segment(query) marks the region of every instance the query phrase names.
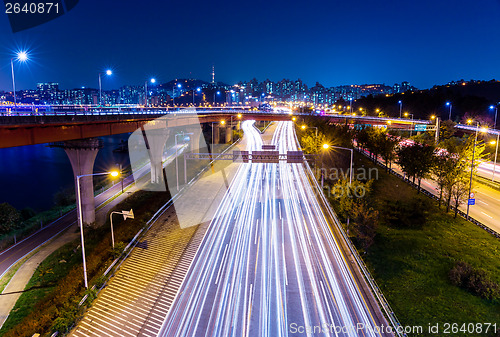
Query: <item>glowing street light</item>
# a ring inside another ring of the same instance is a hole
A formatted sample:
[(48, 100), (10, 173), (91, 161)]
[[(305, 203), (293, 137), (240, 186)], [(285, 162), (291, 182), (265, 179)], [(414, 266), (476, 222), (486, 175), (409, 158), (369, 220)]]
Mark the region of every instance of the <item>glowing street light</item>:
[(82, 255), (83, 260), (84, 282), (85, 288), (88, 289), (87, 271), (86, 266), (85, 249), (84, 244), (83, 221), (82, 211), (81, 194), (80, 179), (83, 177), (102, 175), (110, 175), (113, 177), (117, 177), (120, 173), (116, 169), (112, 171), (99, 173), (80, 175), (76, 176), (77, 195), (78, 211), (78, 221), (80, 228), (81, 239)]
[(497, 115), (498, 107), (496, 106), (491, 105), (489, 108), (491, 110), (495, 109), (495, 113), (494, 124), (493, 128), (496, 129), (497, 121)]
[[(195, 91), (193, 88), (193, 106), (195, 103)], [(196, 91), (197, 92), (199, 92), (197, 93), (201, 92), (201, 88), (197, 88)]]
[(496, 148), (494, 160), (494, 164), (492, 176), (492, 181), (494, 181), (496, 167), (497, 161), (498, 150), (499, 142), (499, 138), (500, 134), (498, 131), (497, 133), (497, 140), (495, 141), (489, 142), (493, 145), (494, 145), (496, 144)]
[[(102, 84), (101, 73), (99, 73), (99, 103), (101, 107), (102, 105)], [(105, 73), (107, 76), (111, 76), (113, 74), (112, 70), (109, 69), (105, 71)]]
[(14, 64), (14, 59), (19, 62), (23, 63), (27, 61), (28, 59), (28, 55), (26, 51), (20, 51), (16, 54), (16, 58), (11, 58), (10, 62), (11, 64), (11, 71), (13, 87), (14, 107), (14, 111), (17, 112), (17, 106), (16, 89), (15, 82), (14, 67), (13, 62)]
[(322, 145), (323, 149), (326, 149), (324, 150), (329, 149), (330, 145), (326, 143)]
[(449, 120), (451, 120), (451, 118), (452, 104), (450, 102), (446, 102), (446, 106), (449, 106)]
[[(148, 86), (147, 88), (148, 81), (145, 81), (145, 95), (144, 106), (147, 107), (148, 105)], [(155, 78), (151, 78), (150, 80), (151, 84), (155, 84), (156, 83), (156, 79)]]

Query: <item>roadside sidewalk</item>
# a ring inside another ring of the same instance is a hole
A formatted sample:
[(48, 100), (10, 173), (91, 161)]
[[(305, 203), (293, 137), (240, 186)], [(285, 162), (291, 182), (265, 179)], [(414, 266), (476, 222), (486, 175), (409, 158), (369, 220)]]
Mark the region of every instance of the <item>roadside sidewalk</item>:
[(79, 237), (76, 225), (72, 225), (63, 233), (58, 236), (54, 239), (41, 246), (36, 253), (32, 256), (19, 268), (3, 291), (0, 295), (0, 327), (2, 326), (9, 315), (12, 309), (28, 283), (37, 267), (51, 254), (66, 243), (70, 242)]

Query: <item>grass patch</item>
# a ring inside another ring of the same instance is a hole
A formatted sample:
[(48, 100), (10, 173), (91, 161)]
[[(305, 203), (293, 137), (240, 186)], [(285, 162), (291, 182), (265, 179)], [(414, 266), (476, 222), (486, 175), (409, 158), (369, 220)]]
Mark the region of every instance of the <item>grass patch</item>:
[[(456, 323), (460, 324), (482, 322), (497, 323), (497, 329), (500, 329), (500, 300), (486, 300), (450, 283), (448, 274), (458, 261), (464, 261), (475, 267), (485, 270), (494, 282), (500, 283), (500, 240), (478, 227), (460, 218), (454, 219), (451, 213), (446, 215), (443, 209), (439, 209), (436, 202), (421, 194), (417, 195), (416, 190), (398, 178), (379, 170), (379, 179), (373, 184), (372, 205), (382, 213), (387, 204), (396, 200), (403, 202), (420, 199), (427, 205), (426, 219), (421, 228), (396, 228), (380, 220), (375, 243), (364, 257), (371, 272), (403, 325), (422, 325), (425, 331), (429, 323)], [(374, 165), (358, 155), (357, 161), (366, 167)], [(477, 336), (468, 333), (457, 333), (449, 336)], [(480, 336), (495, 336), (491, 330), (488, 334), (476, 334)], [(424, 333), (425, 337), (432, 335)]]

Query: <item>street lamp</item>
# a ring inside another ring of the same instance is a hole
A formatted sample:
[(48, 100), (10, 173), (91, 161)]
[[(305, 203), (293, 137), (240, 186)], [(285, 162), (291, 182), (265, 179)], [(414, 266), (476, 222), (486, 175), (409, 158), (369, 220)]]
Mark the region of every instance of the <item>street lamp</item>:
[(403, 117), (401, 116), (402, 112), (402, 101), (400, 100), (398, 101), (400, 108), (400, 113), (399, 118)]
[[(195, 103), (195, 91), (193, 88), (193, 106)], [(201, 88), (197, 88), (196, 91), (196, 92), (200, 92), (201, 90)]]
[(114, 243), (114, 239), (113, 224), (112, 215), (114, 214), (118, 214), (123, 215), (125, 221), (127, 218), (134, 219), (134, 214), (132, 209), (129, 211), (120, 211), (122, 212), (115, 211), (111, 212), (110, 217), (111, 230), (112, 244), (112, 246), (113, 250), (115, 246)]
[(449, 106), (449, 120), (451, 120), (452, 104), (450, 102), (446, 102), (446, 106)]
[[(470, 199), (472, 186), (473, 171), (474, 167), (475, 152), (477, 140), (477, 138), (479, 130), (479, 122), (477, 122), (476, 125), (476, 129), (474, 143), (472, 156), (471, 165), (471, 169), (469, 187), (468, 195), (468, 199)], [(469, 220), (469, 214), (470, 202), (468, 202), (467, 205), (467, 209), (466, 220)], [(481, 127), (481, 132), (487, 132), (487, 128), (483, 127), (482, 129)]]
[[(330, 145), (326, 143), (322, 146), (324, 150), (328, 150), (330, 147), (333, 148), (350, 151), (351, 155), (350, 158), (350, 162), (349, 181), (349, 186), (352, 186), (353, 172), (353, 149), (346, 148), (337, 146)], [(323, 181), (322, 179), (322, 183), (323, 185)], [(323, 174), (322, 177), (323, 179)]]
[[(148, 105), (148, 86), (147, 88), (148, 81), (145, 81), (145, 101), (144, 106), (147, 107)], [(156, 79), (155, 78), (151, 78), (150, 81), (153, 85), (154, 84), (156, 83)]]
[[(176, 87), (174, 84), (173, 89), (172, 96), (173, 104), (173, 108), (175, 105), (175, 87)], [(177, 88), (179, 88), (179, 90), (182, 86), (181, 84), (177, 84)]]
[(28, 55), (26, 51), (21, 51), (16, 54), (16, 58), (11, 58), (10, 62), (11, 64), (11, 71), (13, 87), (14, 105), (14, 111), (17, 112), (17, 106), (16, 89), (15, 84), (14, 67), (13, 65), (14, 59), (19, 62), (25, 63), (28, 59)]
[(220, 91), (215, 92), (214, 90), (213, 100), (214, 102), (214, 107), (216, 103), (216, 93), (218, 97), (220, 95)]
[(90, 176), (106, 175), (110, 175), (113, 177), (117, 177), (120, 173), (117, 171), (112, 171), (108, 172), (96, 173), (92, 174), (78, 175), (76, 178), (77, 191), (78, 213), (78, 220), (80, 228), (81, 237), (82, 255), (83, 260), (84, 282), (85, 288), (88, 289), (87, 272), (86, 267), (86, 263), (84, 243), (83, 223), (82, 212), (81, 195), (80, 178)]
[(407, 113), (409, 112), (405, 112), (404, 115), (406, 117), (408, 117), (409, 114), (411, 117), (412, 122), (411, 123), (410, 133), (410, 137), (412, 136), (413, 124), (414, 115), (412, 114)]
[(496, 106), (491, 105), (489, 108), (490, 110), (495, 109), (495, 114), (494, 125), (494, 129), (496, 129), (497, 119), (497, 113), (498, 107)]
[(497, 160), (498, 150), (499, 140), (500, 132), (497, 132), (497, 140), (491, 142), (492, 145), (496, 144), (496, 148), (494, 160), (494, 164), (492, 176), (492, 180), (494, 183), (494, 179), (495, 173)]
[[(101, 73), (99, 73), (99, 103), (101, 107), (102, 105), (102, 86)], [(105, 71), (105, 74), (108, 76), (112, 75), (112, 71), (109, 69)]]

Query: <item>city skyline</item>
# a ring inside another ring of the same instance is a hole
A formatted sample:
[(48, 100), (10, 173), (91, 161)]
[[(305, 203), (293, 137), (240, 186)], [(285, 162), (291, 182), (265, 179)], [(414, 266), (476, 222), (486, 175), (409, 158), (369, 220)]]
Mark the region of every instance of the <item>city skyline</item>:
[[(444, 3), (425, 1), (417, 4), (403, 3), (384, 8), (381, 4), (365, 1), (355, 4), (314, 2), (308, 6), (280, 1), (252, 6), (224, 3), (210, 4), (198, 1), (185, 4), (146, 3), (138, 7), (132, 1), (123, 1), (118, 8), (115, 4), (88, 1), (80, 3), (71, 11), (59, 18), (40, 26), (14, 34), (10, 30), (6, 15), (0, 22), (0, 35), (4, 42), (0, 54), (0, 88), (10, 88), (9, 60), (18, 49), (30, 50), (30, 62), (15, 66), (18, 88), (32, 88), (35, 83), (56, 81), (66, 88), (97, 87), (98, 73), (110, 67), (114, 70), (113, 76), (103, 81), (103, 89), (116, 88), (126, 84), (143, 82), (147, 78), (156, 77), (160, 82), (170, 78), (200, 78), (209, 82), (211, 66), (215, 65), (218, 78), (231, 85), (245, 78), (271, 79), (275, 81), (281, 78), (300, 78), (311, 86), (317, 81), (327, 86), (370, 83), (393, 83), (408, 81), (419, 88), (426, 88), (460, 78), (487, 80), (500, 77), (500, 72), (495, 61), (497, 46), (491, 43), (498, 30), (494, 20), (487, 20), (500, 10), (500, 4), (493, 0), (479, 6), (468, 5), (449, 7)], [(229, 16), (232, 12), (245, 14)]]

